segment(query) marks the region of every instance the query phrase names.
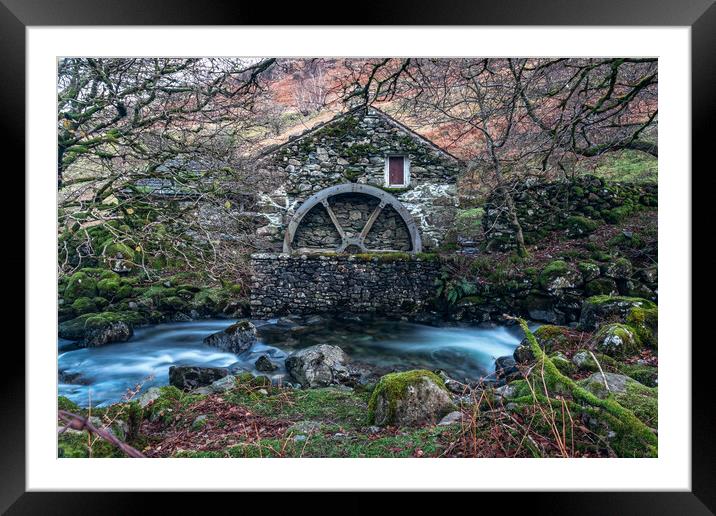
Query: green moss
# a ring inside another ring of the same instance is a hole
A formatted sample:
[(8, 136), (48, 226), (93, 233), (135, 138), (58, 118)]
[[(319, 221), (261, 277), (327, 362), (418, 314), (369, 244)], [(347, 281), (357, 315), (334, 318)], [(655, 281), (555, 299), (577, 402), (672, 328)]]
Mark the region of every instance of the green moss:
[(120, 312), (110, 312), (90, 313), (84, 314), (71, 320), (60, 323), (59, 328), (59, 337), (71, 340), (79, 340), (83, 338), (87, 329), (96, 328), (101, 328), (112, 323), (121, 321), (133, 326), (139, 324), (145, 323), (146, 321), (143, 315), (137, 312), (126, 311)]
[(135, 250), (128, 245), (124, 243), (120, 242), (113, 242), (106, 246), (104, 251), (104, 255), (110, 258), (120, 258), (132, 262), (135, 260)]
[(381, 395), (385, 395), (388, 401), (388, 420), (393, 420), (398, 401), (404, 397), (409, 387), (420, 382), (425, 378), (430, 380), (443, 390), (447, 390), (442, 379), (433, 372), (425, 370), (412, 370), (407, 372), (391, 373), (383, 376), (377, 384), (371, 396), (368, 406), (368, 418), (371, 423), (375, 420), (375, 410), (378, 399)]
[(100, 280), (97, 284), (97, 288), (100, 295), (106, 298), (114, 298), (120, 288), (121, 283), (119, 279), (108, 278)]
[(568, 235), (572, 237), (584, 237), (594, 232), (599, 227), (599, 223), (589, 218), (581, 216), (571, 216), (566, 219), (565, 224)]
[(600, 275), (600, 269), (599, 265), (593, 262), (584, 261), (578, 263), (577, 267), (579, 271), (582, 275), (585, 281), (589, 281), (596, 278)]
[(573, 373), (576, 369), (575, 365), (565, 356), (561, 353), (555, 353), (549, 357), (560, 372), (565, 375), (569, 375)]
[(157, 304), (158, 308), (163, 311), (174, 312), (182, 311), (186, 309), (188, 305), (181, 297), (177, 296), (170, 296), (165, 298), (160, 298)]
[(629, 377), (648, 387), (656, 387), (658, 379), (658, 368), (653, 366), (637, 364), (631, 364), (617, 363), (616, 371)]
[(384, 253), (359, 253), (352, 255), (355, 259), (369, 261), (390, 262), (411, 260), (413, 256), (409, 253), (401, 252), (388, 252)]
[(657, 389), (645, 386), (636, 381), (627, 383), (625, 392), (614, 395), (614, 399), (621, 405), (630, 410), (642, 421), (648, 426), (656, 429), (658, 425), (658, 404)]
[(83, 314), (97, 311), (97, 307), (93, 300), (87, 297), (80, 297), (73, 302), (71, 306), (76, 314)]
[(144, 291), (142, 297), (151, 299), (155, 301), (159, 299), (169, 297), (176, 296), (178, 289), (166, 287), (162, 285), (153, 285)]
[(618, 288), (615, 281), (609, 278), (597, 278), (591, 281), (590, 281), (585, 284), (585, 295), (590, 296), (609, 295), (618, 292)]
[(596, 306), (608, 303), (625, 303), (636, 304), (643, 308), (648, 309), (657, 308), (656, 304), (646, 299), (624, 296), (620, 296), (600, 295), (598, 296), (592, 296), (585, 300), (585, 302)]
[(620, 323), (610, 323), (600, 327), (595, 336), (597, 344), (597, 348), (603, 353), (616, 358), (621, 358), (630, 356), (636, 354), (641, 349), (642, 344), (636, 332), (631, 326)]
[(618, 224), (624, 221), (628, 216), (632, 214), (633, 208), (627, 205), (623, 205), (625, 206), (620, 206), (607, 211), (604, 215), (606, 221), (612, 224)]
[(160, 395), (152, 404), (145, 408), (144, 417), (153, 421), (159, 419), (163, 424), (167, 424), (173, 420), (179, 408), (182, 406), (181, 401), (185, 394), (174, 386), (164, 386), (160, 388)]
[[(549, 401), (550, 393), (569, 393), (575, 402), (570, 409), (576, 411), (585, 411), (599, 417), (607, 422), (617, 434), (617, 438), (612, 444), (620, 456), (628, 457), (633, 456), (657, 456), (657, 437), (651, 429), (630, 410), (624, 407), (618, 402), (611, 398), (601, 399), (579, 385), (571, 379), (562, 374), (545, 354), (524, 320), (518, 320), (533, 353), (537, 360), (537, 364), (532, 371), (540, 375), (539, 381), (535, 381), (532, 388), (532, 394), (512, 401), (516, 403), (555, 403), (559, 406), (560, 400)], [(547, 387), (546, 393), (543, 386)]]
[(126, 456), (119, 449), (110, 443), (100, 438), (88, 437), (87, 433), (66, 432), (58, 436), (58, 457), (63, 458), (86, 458), (90, 457), (99, 458), (117, 458)]
[(80, 270), (71, 275), (68, 280), (66, 290), (65, 288), (64, 297), (70, 300), (74, 300), (82, 297), (91, 298), (97, 295), (96, 280), (82, 270)]
[(70, 400), (66, 397), (62, 396), (58, 396), (58, 410), (63, 410), (77, 414), (80, 414), (81, 408), (77, 404)]
[(632, 327), (644, 345), (654, 348), (658, 348), (658, 308), (655, 306), (643, 306), (641, 307), (633, 307), (630, 311), (626, 319), (626, 323)]
[(569, 272), (569, 268), (566, 262), (562, 260), (554, 260), (545, 266), (540, 273), (538, 281), (540, 285), (544, 288), (554, 279)]

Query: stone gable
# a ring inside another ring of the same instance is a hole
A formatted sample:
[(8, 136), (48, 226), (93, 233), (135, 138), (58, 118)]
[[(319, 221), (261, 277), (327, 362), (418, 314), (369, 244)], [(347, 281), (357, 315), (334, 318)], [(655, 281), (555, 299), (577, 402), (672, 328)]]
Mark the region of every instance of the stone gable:
[[(268, 223), (257, 232), (264, 237), (264, 249), (278, 251), (287, 225), (296, 209), (309, 197), (329, 187), (347, 183), (371, 185), (389, 192), (400, 201), (410, 213), (418, 226), (425, 250), (437, 248), (449, 237), (457, 204), (456, 182), (460, 171), (460, 161), (378, 110), (361, 109), (339, 116), (322, 126), (276, 148), (262, 158), (258, 164), (261, 173), (274, 178), (275, 189), (261, 195)], [(370, 236), (377, 247), (405, 250), (403, 230), (388, 209), (375, 224), (378, 231)], [(325, 223), (329, 218), (318, 206), (304, 221), (315, 226), (316, 232), (300, 231), (303, 241), (329, 247), (335, 243), (335, 228)], [(355, 203), (336, 207), (336, 217), (359, 224), (368, 220), (373, 202), (369, 197), (354, 198)], [(405, 171), (408, 183), (405, 187), (392, 187), (387, 180), (387, 159), (391, 156), (400, 156), (407, 164)]]

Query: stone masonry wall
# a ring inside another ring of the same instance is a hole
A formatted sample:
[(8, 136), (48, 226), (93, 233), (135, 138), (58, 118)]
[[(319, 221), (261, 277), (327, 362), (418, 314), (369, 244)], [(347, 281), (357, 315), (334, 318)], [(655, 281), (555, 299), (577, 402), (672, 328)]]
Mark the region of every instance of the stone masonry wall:
[(347, 313), (404, 316), (419, 313), (424, 309), (435, 291), (435, 281), (441, 271), (439, 262), (417, 258), (402, 258), (350, 256), (337, 255), (333, 256), (315, 255), (290, 256), (281, 254), (254, 254), (252, 258), (253, 276), (250, 301), (252, 316), (258, 318), (267, 318), (291, 314), (301, 315), (312, 314), (343, 314)]
[[(422, 238), (424, 249), (436, 248), (443, 242), (453, 224), (457, 203), (456, 183), (460, 166), (457, 160), (404, 128), (384, 114), (374, 111), (357, 111), (337, 119), (314, 131), (285, 144), (264, 157), (257, 165), (258, 173), (275, 179), (275, 189), (261, 194), (267, 224), (258, 230), (258, 235), (263, 238), (262, 248), (267, 251), (280, 251), (285, 229), (296, 209), (310, 196), (328, 187), (351, 182), (375, 186), (388, 191), (404, 205), (416, 221)], [(403, 155), (410, 161), (410, 184), (405, 188), (386, 188), (384, 176), (385, 158), (391, 155)], [(363, 214), (364, 220), (369, 216), (369, 211)]]
[[(570, 231), (589, 230), (589, 226), (595, 226), (602, 223), (617, 223), (638, 209), (657, 206), (658, 191), (656, 184), (633, 184), (607, 183), (598, 177), (587, 175), (568, 180), (551, 182), (536, 180), (529, 180), (514, 184), (510, 187), (526, 244), (535, 243), (552, 231), (561, 230)], [(490, 248), (502, 250), (513, 248), (515, 244), (514, 230), (509, 218), (503, 197), (496, 190), (487, 201), (483, 221), (483, 229)]]

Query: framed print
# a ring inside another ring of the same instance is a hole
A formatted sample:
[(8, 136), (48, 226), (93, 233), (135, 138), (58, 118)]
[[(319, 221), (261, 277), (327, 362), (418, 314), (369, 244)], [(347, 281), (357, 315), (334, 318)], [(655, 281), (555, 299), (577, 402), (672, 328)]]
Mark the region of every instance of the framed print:
[(291, 6), (267, 19), (268, 6), (176, 4), (101, 6), (80, 1), (2, 2), (3, 108), (8, 155), (24, 157), (26, 175), (8, 174), (26, 194), (25, 325), (24, 376), (5, 374), (2, 504), (10, 513), (69, 512), (80, 503), (99, 511), (133, 507), (135, 495), (111, 491), (478, 491), (529, 491), (513, 499), (541, 512), (708, 513), (714, 510), (713, 416), (708, 379), (710, 347), (692, 331), (706, 303), (692, 302), (692, 273), (704, 273), (697, 286), (711, 279), (691, 246), (707, 241), (709, 216), (691, 216), (699, 195), (710, 192), (698, 170), (707, 170), (716, 11), (709, 2), (576, 5), (503, 3), (487, 5), (362, 9), (345, 25), (292, 25), (308, 20)]

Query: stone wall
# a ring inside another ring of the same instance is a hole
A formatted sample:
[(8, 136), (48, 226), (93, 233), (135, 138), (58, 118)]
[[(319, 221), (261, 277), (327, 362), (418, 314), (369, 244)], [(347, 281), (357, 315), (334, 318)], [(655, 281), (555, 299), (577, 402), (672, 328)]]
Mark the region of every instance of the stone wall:
[[(587, 175), (568, 180), (551, 182), (532, 179), (511, 185), (509, 189), (512, 193), (526, 244), (535, 243), (552, 231), (562, 230), (575, 233), (586, 232), (602, 223), (617, 223), (638, 209), (657, 206), (657, 184), (634, 184), (606, 183), (600, 178)], [(488, 198), (483, 219), (483, 227), (489, 248), (502, 250), (515, 247), (514, 230), (509, 220), (503, 197), (496, 191)]]
[(254, 254), (252, 258), (253, 275), (250, 301), (252, 316), (256, 318), (266, 318), (290, 314), (373, 314), (383, 316), (408, 316), (419, 313), (427, 308), (427, 304), (435, 292), (435, 281), (440, 271), (440, 264), (435, 261), (418, 257), (397, 257), (390, 255), (371, 257), (360, 255), (347, 256), (339, 255), (313, 255), (291, 256), (279, 254)]
[[(347, 183), (367, 184), (389, 191), (406, 207), (418, 225), (424, 249), (436, 248), (444, 241), (452, 226), (458, 201), (456, 187), (460, 164), (456, 159), (405, 128), (381, 112), (360, 110), (343, 116), (271, 151), (257, 163), (258, 174), (274, 178), (274, 187), (261, 194), (267, 223), (257, 233), (263, 238), (262, 249), (269, 251), (281, 251), (285, 229), (293, 214), (308, 197), (330, 186)], [(387, 188), (384, 177), (385, 159), (391, 155), (403, 155), (410, 161), (410, 184), (405, 188)], [(364, 220), (369, 216), (368, 206), (358, 209)], [(378, 222), (382, 224), (389, 215), (389, 211), (380, 215)], [(383, 229), (384, 234), (393, 224), (386, 221), (389, 227)], [(388, 249), (402, 249), (390, 245)], [(320, 240), (329, 235), (319, 235)]]

